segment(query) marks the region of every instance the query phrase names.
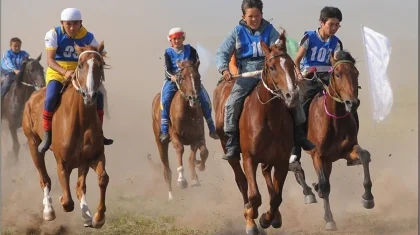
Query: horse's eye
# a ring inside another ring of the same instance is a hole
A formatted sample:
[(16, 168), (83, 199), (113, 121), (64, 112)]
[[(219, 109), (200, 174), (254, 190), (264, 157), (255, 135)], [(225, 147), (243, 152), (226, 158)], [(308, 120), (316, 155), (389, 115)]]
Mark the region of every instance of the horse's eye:
[(268, 68), (272, 71), (276, 70), (275, 69), (275, 67), (271, 66)]

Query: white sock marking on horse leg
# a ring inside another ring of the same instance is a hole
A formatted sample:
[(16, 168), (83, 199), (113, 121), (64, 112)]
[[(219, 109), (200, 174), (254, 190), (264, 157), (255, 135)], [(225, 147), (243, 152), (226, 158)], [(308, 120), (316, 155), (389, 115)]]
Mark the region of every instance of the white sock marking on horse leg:
[(169, 193), (169, 198), (167, 199), (172, 200), (173, 200), (173, 196), (171, 191), (169, 191), (168, 195)]
[(280, 64), (283, 70), (285, 71), (287, 84), (288, 90), (291, 94), (293, 90), (293, 84), (290, 76), (288, 72), (285, 67), (285, 65), (286, 59), (284, 58), (280, 58)]
[(181, 166), (177, 168), (177, 172), (179, 173), (178, 182), (185, 181), (186, 181), (184, 177), (184, 170), (183, 166)]
[(80, 201), (80, 206), (82, 213), (82, 217), (84, 220), (84, 226), (92, 226), (92, 215), (88, 207), (85, 194), (83, 194)]
[(45, 220), (51, 220), (55, 219), (55, 214), (54, 210), (52, 206), (52, 200), (50, 196), (50, 189), (49, 191), (48, 187), (44, 187), (43, 191), (44, 195), (43, 202), (44, 208), (43, 212), (43, 216)]

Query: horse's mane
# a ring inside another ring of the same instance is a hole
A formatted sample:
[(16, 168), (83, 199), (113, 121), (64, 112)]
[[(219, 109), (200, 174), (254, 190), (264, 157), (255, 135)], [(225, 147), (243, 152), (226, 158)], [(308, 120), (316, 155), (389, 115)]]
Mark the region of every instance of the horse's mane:
[(351, 53), (345, 50), (338, 50), (340, 51), (336, 52), (336, 56), (337, 62), (345, 60), (351, 61), (354, 65), (356, 62), (356, 60), (352, 57)]

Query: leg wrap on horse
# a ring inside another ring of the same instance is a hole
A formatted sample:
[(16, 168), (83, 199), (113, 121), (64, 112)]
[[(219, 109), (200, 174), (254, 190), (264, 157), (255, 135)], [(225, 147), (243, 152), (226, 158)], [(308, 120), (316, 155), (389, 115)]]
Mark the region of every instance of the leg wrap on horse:
[(200, 104), (200, 105), (202, 109), (203, 115), (208, 125), (209, 130), (211, 133), (216, 131), (215, 127), (214, 122), (211, 115), (212, 111), (211, 105), (211, 101), (207, 92), (203, 85), (202, 87), (201, 85), (201, 90), (199, 94)]
[(10, 89), (11, 86), (15, 80), (16, 77), (14, 73), (9, 73), (4, 76), (4, 80), (1, 87), (1, 97), (4, 97)]

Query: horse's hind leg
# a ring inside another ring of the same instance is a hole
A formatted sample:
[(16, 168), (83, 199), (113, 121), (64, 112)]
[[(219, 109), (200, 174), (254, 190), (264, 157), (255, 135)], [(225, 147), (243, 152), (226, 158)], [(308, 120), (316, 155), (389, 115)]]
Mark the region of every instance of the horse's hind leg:
[(191, 186), (193, 187), (200, 186), (200, 184), (196, 171), (195, 166), (196, 168), (196, 153), (198, 149), (198, 144), (194, 144), (192, 145), (191, 146), (191, 151), (189, 161), (189, 166), (191, 174), (192, 185)]
[(356, 161), (354, 160), (359, 159), (363, 167), (364, 175), (364, 179), (363, 184), (365, 191), (365, 192), (362, 196), (362, 206), (367, 209), (372, 209), (374, 206), (374, 199), (373, 195), (371, 191), (372, 185), (372, 183), (370, 175), (369, 164), (371, 160), (370, 155), (370, 153), (366, 150), (362, 149), (359, 145), (355, 145), (353, 148), (352, 152), (347, 156), (346, 157), (347, 160)]
[(105, 117), (108, 119), (111, 119), (109, 108), (108, 100), (107, 91), (104, 85), (100, 86), (100, 91), (102, 92), (104, 100)]
[(313, 157), (313, 162), (315, 170), (318, 176), (319, 182), (318, 184), (314, 184), (315, 191), (317, 191), (320, 198), (322, 198), (324, 203), (324, 219), (326, 223), (325, 226), (325, 230), (338, 230), (332, 214), (330, 207), (329, 197), (330, 191), (330, 183), (329, 179), (332, 171), (332, 162), (323, 162), (319, 154), (315, 153)]
[(168, 191), (169, 197), (168, 195), (168, 200), (173, 200), (172, 189), (171, 182), (172, 184), (172, 174), (169, 163), (168, 155), (168, 151), (169, 143), (162, 144), (160, 141), (158, 134), (155, 139), (157, 144), (160, 157), (163, 167), (164, 180), (165, 179), (167, 185)]
[(272, 182), (273, 189), (272, 194), (270, 201), (270, 206), (269, 210), (261, 215), (260, 220), (260, 224), (262, 228), (268, 228), (271, 223), (274, 228), (280, 228), (282, 225), (282, 220), (281, 215), (279, 211), (279, 207), (282, 202), (282, 194), (283, 186), (287, 176), (288, 171), (286, 163), (280, 167), (275, 167), (274, 174), (274, 179)]
[(289, 164), (289, 170), (293, 172), (294, 172), (295, 176), (297, 182), (302, 186), (303, 190), (305, 204), (317, 203), (314, 193), (313, 193), (311, 188), (307, 185), (305, 178), (305, 173), (302, 167), (301, 166), (300, 162), (296, 161), (293, 161), (295, 162)]
[(95, 228), (100, 228), (104, 225), (105, 221), (106, 204), (105, 203), (106, 190), (109, 182), (109, 177), (105, 169), (105, 157), (104, 153), (101, 153), (97, 159), (95, 159), (91, 164), (90, 162), (90, 167), (97, 173), (98, 179), (98, 183), (100, 190), (100, 198), (98, 207), (96, 212), (93, 218), (92, 225)]
[(89, 169), (89, 165), (84, 165), (79, 167), (78, 170), (78, 180), (76, 186), (76, 190), (77, 198), (78, 198), (80, 202), (80, 206), (82, 213), (82, 217), (84, 220), (84, 226), (87, 227), (92, 227), (92, 215), (87, 204), (86, 197), (86, 177), (88, 173)]
[[(271, 201), (274, 195), (274, 187), (271, 175), (272, 165), (261, 164), (261, 170), (266, 182), (268, 191), (270, 197), (270, 201)], [(281, 220), (280, 213), (277, 209), (277, 213), (276, 211), (273, 221), (272, 219), (271, 226), (274, 228), (280, 228), (281, 226)], [(267, 222), (261, 221), (261, 220), (264, 216), (263, 215), (260, 217), (260, 223), (261, 227), (265, 229), (269, 227), (271, 225)]]
[(247, 220), (246, 229), (246, 233), (250, 235), (258, 234), (259, 232), (254, 220), (258, 217), (258, 209), (261, 205), (262, 201), (261, 200), (261, 194), (259, 193), (258, 186), (256, 180), (256, 176), (257, 164), (252, 163), (252, 158), (249, 153), (243, 153), (243, 164), (245, 173), (247, 177), (248, 185), (248, 198), (249, 202), (245, 206), (245, 210), (244, 215)]
[(184, 170), (183, 163), (183, 159), (182, 159), (184, 151), (184, 147), (182, 143), (179, 140), (179, 139), (175, 132), (173, 137), (172, 135), (172, 143), (177, 155), (177, 160), (178, 166), (177, 170), (178, 174), (178, 180), (177, 180), (179, 189), (180, 188), (183, 189), (187, 188), (188, 184), (184, 176)]
[(38, 171), (40, 179), (40, 185), (44, 195), (43, 200), (43, 205), (44, 207), (43, 212), (43, 216), (44, 220), (51, 221), (56, 218), (55, 212), (52, 205), (52, 200), (50, 196), (51, 188), (51, 180), (47, 172), (45, 161), (45, 153), (39, 153), (37, 147), (41, 141), (39, 139), (35, 140), (35, 137), (29, 137), (28, 140), (28, 144), (34, 164)]
[(11, 121), (9, 124), (9, 128), (13, 143), (13, 153), (15, 161), (16, 162), (18, 162), (19, 158), (20, 143), (19, 142), (17, 134), (17, 130), (18, 128), (16, 124)]

